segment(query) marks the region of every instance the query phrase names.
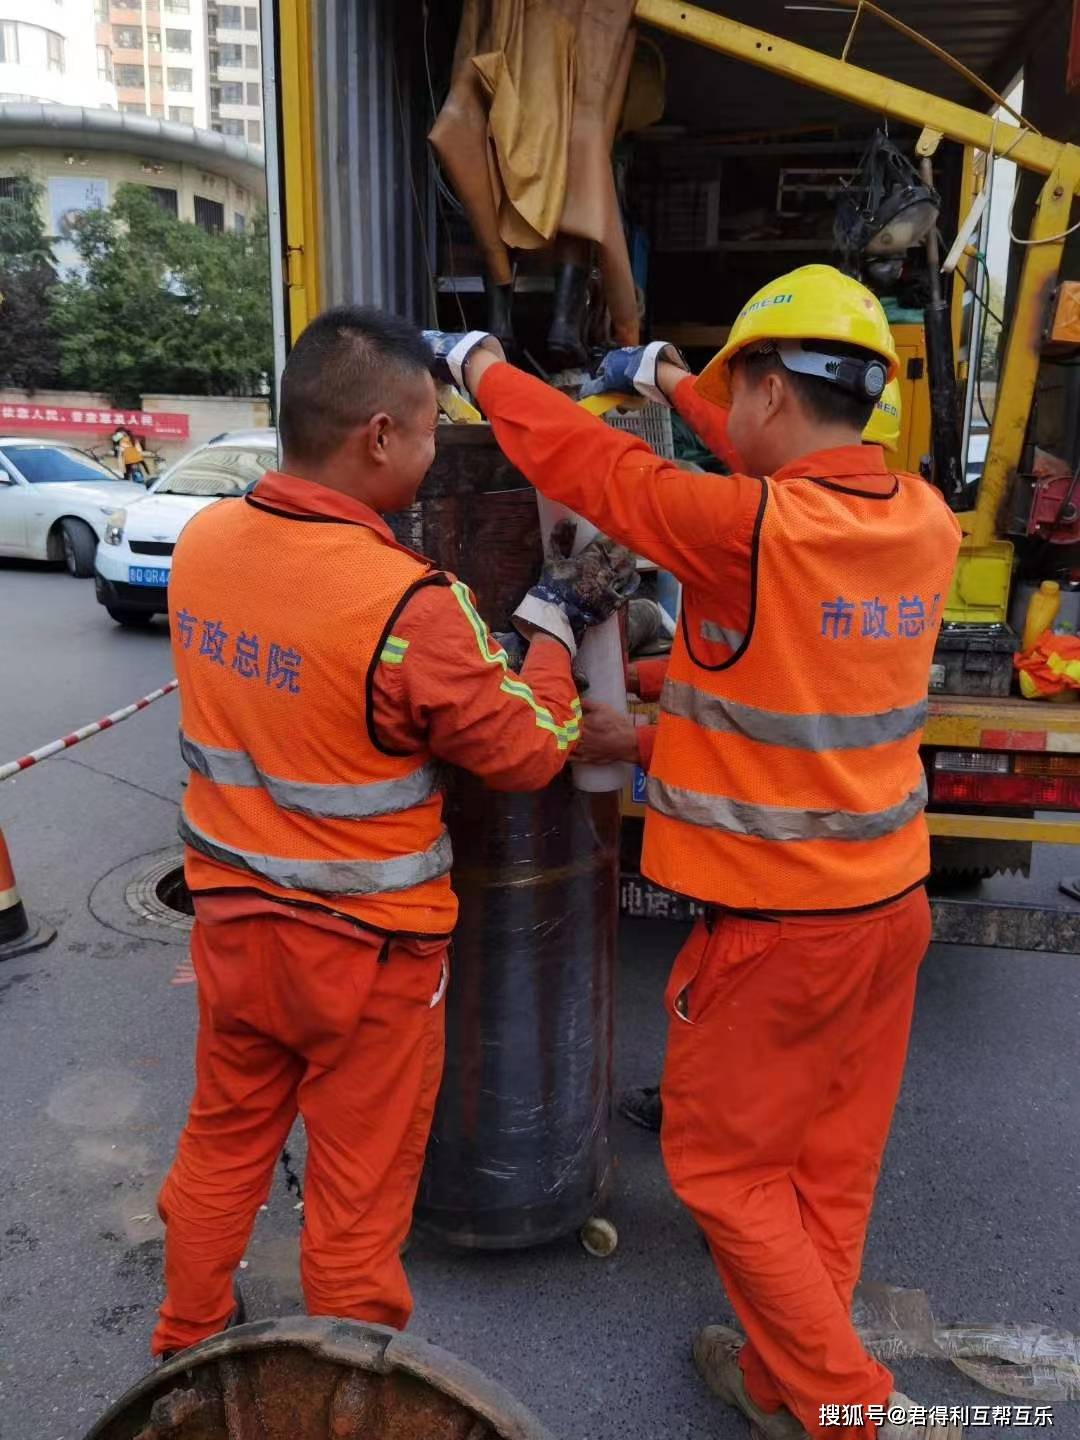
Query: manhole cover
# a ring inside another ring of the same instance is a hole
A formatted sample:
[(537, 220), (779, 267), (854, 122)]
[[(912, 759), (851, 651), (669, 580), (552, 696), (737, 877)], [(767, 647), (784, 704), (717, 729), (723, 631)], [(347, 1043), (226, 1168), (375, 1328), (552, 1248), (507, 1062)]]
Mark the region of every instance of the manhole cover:
[(126, 887), (124, 897), (131, 910), (142, 918), (186, 932), (192, 928), (194, 913), (192, 898), (184, 880), (182, 856), (179, 852), (171, 852), (160, 857), (147, 869), (133, 879)]

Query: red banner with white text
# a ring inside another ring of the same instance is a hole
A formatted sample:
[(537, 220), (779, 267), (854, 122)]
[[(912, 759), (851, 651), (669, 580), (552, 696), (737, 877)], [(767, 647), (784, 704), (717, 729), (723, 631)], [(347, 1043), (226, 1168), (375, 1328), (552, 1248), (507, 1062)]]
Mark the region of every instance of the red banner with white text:
[(26, 402), (0, 402), (0, 431), (43, 430), (62, 432), (113, 430), (121, 426), (149, 439), (164, 440), (185, 439), (189, 438), (189, 417), (186, 413), (87, 408), (67, 408)]

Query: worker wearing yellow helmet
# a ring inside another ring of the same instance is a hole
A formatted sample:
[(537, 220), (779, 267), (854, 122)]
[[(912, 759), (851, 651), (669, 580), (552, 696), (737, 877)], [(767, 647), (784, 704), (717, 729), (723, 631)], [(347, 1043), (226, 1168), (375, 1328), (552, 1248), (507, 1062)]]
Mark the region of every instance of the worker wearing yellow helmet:
[[(689, 473), (504, 361), (498, 342), (482, 333), (430, 336), (439, 371), (475, 397), (508, 459), (542, 491), (676, 576), (684, 587), (680, 620), (660, 695), (660, 718), (648, 775), (642, 870), (652, 882), (696, 900), (704, 914), (676, 960), (665, 996), (670, 1028), (662, 1087), (662, 1149), (671, 1183), (702, 1229), (744, 1333), (709, 1326), (694, 1343), (695, 1362), (713, 1390), (744, 1413), (764, 1440), (834, 1436), (953, 1440), (957, 1427), (915, 1422), (889, 1371), (866, 1352), (849, 1318), (878, 1170), (905, 1061), (917, 970), (928, 945), (926, 786), (919, 750), (934, 643), (959, 544), (959, 527), (938, 493), (917, 477), (889, 472), (881, 446), (861, 440), (898, 366), (882, 306), (867, 288), (830, 266), (809, 265), (769, 283), (743, 306), (721, 351), (697, 379), (664, 341), (608, 353), (591, 388), (673, 404), (704, 440), (721, 423), (734, 474)], [(636, 759), (634, 730), (612, 712), (588, 706), (580, 759)], [(866, 1421), (836, 1429), (828, 1420), (856, 1406)]]

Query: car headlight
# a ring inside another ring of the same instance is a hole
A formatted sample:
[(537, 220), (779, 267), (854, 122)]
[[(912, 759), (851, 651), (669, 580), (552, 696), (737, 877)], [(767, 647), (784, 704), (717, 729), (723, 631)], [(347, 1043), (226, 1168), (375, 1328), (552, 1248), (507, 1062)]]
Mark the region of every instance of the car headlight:
[(116, 546), (122, 544), (126, 519), (126, 511), (122, 509), (109, 512), (104, 534), (104, 543)]

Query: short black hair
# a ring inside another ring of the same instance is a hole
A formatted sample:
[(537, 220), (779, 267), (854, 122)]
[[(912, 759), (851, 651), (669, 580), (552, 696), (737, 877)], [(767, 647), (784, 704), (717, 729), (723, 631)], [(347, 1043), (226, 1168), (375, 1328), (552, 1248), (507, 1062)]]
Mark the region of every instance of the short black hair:
[(338, 450), (350, 431), (381, 411), (393, 414), (408, 383), (433, 369), (430, 352), (418, 328), (406, 319), (371, 307), (343, 306), (326, 310), (307, 326), (290, 352), (282, 377), (278, 423), (283, 455), (308, 462), (324, 462)]
[[(733, 357), (731, 365), (745, 365), (758, 377), (771, 370), (781, 373), (792, 386), (807, 411), (819, 422), (843, 424), (862, 431), (873, 413), (876, 402), (858, 397), (830, 380), (789, 370), (775, 350), (758, 351), (742, 350)], [(866, 360), (878, 357), (859, 347), (839, 343), (821, 342), (810, 347), (823, 353)]]

